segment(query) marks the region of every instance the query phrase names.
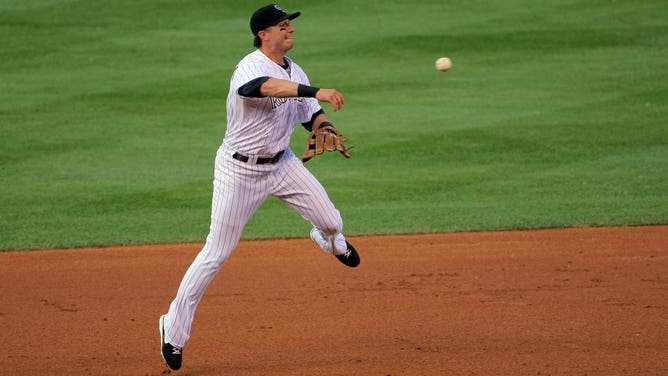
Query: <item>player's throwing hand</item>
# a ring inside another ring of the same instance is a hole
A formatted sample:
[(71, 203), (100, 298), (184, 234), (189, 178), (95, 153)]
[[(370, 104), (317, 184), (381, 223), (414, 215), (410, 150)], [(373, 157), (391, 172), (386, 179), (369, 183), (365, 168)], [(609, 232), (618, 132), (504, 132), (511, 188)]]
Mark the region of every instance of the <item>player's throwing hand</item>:
[(316, 98), (318, 101), (327, 102), (331, 104), (335, 112), (341, 109), (344, 104), (344, 98), (342, 94), (335, 89), (320, 89), (316, 94)]

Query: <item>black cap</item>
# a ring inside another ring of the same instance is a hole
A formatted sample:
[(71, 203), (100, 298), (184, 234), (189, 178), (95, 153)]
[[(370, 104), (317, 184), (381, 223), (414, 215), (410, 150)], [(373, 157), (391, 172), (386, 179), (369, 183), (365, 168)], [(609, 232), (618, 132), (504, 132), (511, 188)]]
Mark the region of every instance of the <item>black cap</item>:
[(250, 21), (250, 25), (253, 35), (257, 35), (259, 31), (266, 29), (271, 26), (275, 25), (286, 19), (292, 20), (298, 17), (302, 12), (296, 12), (288, 15), (281, 7), (275, 4), (270, 4), (255, 11), (252, 16)]

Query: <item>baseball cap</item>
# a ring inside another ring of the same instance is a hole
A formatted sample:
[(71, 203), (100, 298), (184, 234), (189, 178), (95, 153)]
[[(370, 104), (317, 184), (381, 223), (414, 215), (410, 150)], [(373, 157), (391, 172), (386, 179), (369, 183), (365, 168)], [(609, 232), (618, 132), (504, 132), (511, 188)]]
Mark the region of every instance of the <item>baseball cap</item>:
[(298, 17), (302, 12), (297, 12), (288, 14), (279, 6), (275, 4), (270, 4), (255, 11), (252, 16), (250, 21), (250, 25), (253, 35), (257, 35), (259, 31), (266, 29), (271, 26), (275, 25), (286, 19), (292, 20)]

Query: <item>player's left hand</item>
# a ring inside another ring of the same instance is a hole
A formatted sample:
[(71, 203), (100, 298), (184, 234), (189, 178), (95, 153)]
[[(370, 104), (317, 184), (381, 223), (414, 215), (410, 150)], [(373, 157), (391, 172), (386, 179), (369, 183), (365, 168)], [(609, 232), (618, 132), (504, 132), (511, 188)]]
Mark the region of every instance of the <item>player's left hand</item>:
[(326, 125), (328, 126), (319, 127), (311, 132), (307, 140), (306, 149), (301, 158), (303, 162), (306, 162), (316, 155), (320, 155), (326, 150), (330, 152), (333, 151), (338, 151), (346, 158), (350, 158), (351, 155), (345, 145), (347, 138), (343, 137), (342, 134), (331, 125)]

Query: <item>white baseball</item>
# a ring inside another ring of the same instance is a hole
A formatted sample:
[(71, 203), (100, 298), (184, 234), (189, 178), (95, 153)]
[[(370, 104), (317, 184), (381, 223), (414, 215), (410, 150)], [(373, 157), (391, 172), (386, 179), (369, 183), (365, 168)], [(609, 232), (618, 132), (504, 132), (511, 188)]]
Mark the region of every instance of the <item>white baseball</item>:
[(452, 61), (447, 57), (442, 57), (438, 59), (437, 59), (435, 63), (435, 65), (436, 69), (440, 71), (445, 72), (451, 69), (452, 67)]

